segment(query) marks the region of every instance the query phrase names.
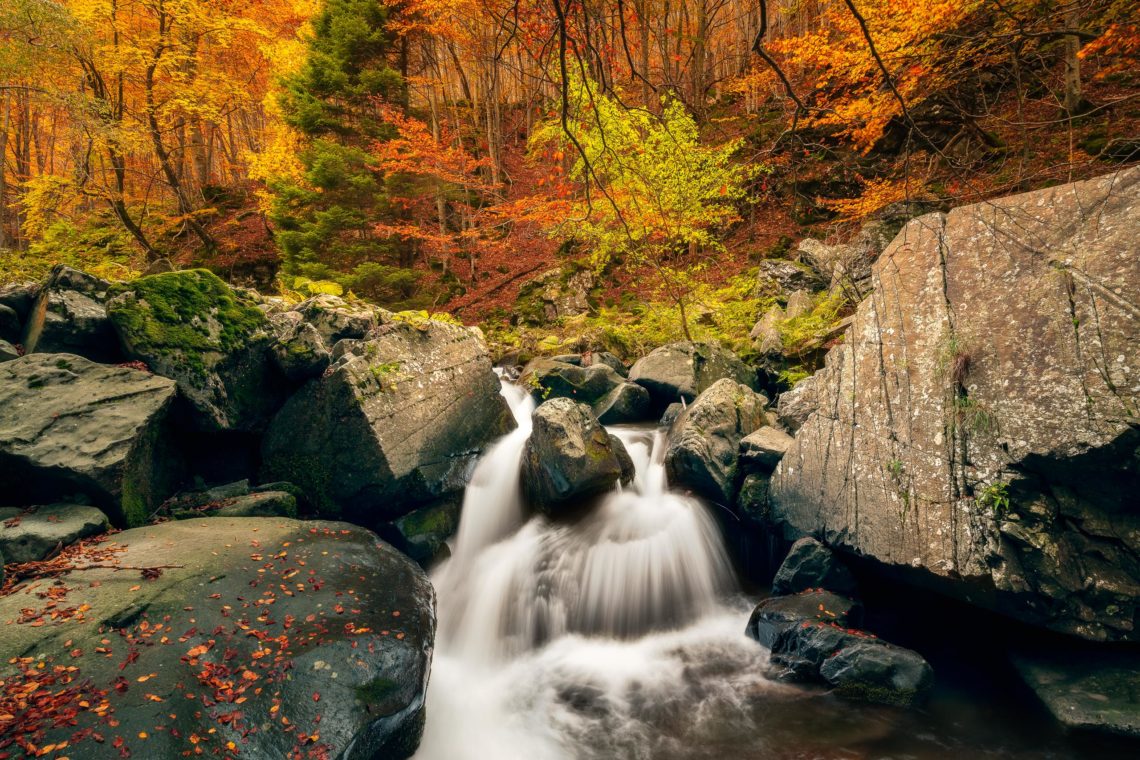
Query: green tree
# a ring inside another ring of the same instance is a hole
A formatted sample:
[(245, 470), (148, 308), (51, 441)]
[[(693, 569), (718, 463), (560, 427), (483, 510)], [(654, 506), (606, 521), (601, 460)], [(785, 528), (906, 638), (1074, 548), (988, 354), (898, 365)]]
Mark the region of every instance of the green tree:
[(297, 74), (286, 81), (281, 100), (284, 119), (304, 137), (301, 178), (276, 178), (269, 183), (273, 196), (271, 214), (287, 274), (317, 280), (332, 279), (350, 286), (357, 270), (375, 274), (377, 262), (403, 267), (409, 266), (408, 247), (395, 238), (375, 233), (376, 221), (397, 215), (386, 188), (387, 179), (371, 154), (374, 143), (392, 138), (396, 132), (383, 118), (383, 103), (401, 103), (406, 97), (405, 80), (393, 66), (401, 51), (389, 31), (393, 10), (378, 0), (327, 0), (314, 21), (307, 62)]
[(582, 186), (568, 222), (551, 229), (555, 235), (572, 226), (574, 239), (590, 250), (593, 264), (600, 269), (620, 260), (628, 266), (649, 268), (656, 274), (662, 291), (679, 310), (682, 333), (690, 338), (686, 307), (700, 270), (709, 265), (709, 255), (723, 250), (716, 233), (739, 218), (735, 207), (745, 197), (745, 181), (754, 170), (731, 161), (741, 144), (739, 140), (712, 146), (701, 144), (697, 124), (679, 100), (667, 95), (661, 101), (661, 114), (623, 105), (619, 95), (604, 94), (593, 81), (572, 73), (564, 88), (565, 106), (562, 117), (547, 122), (532, 136), (532, 150), (555, 146), (560, 153), (576, 156), (567, 176)]

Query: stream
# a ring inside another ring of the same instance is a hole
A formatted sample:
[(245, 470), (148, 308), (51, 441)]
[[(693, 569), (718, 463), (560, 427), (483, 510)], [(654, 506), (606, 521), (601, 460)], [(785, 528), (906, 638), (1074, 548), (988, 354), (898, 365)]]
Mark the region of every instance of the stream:
[(743, 595), (713, 515), (700, 500), (669, 491), (664, 466), (665, 432), (648, 426), (611, 426), (637, 465), (635, 482), (587, 505), (577, 521), (554, 522), (525, 510), (519, 487), (520, 465), (535, 403), (523, 389), (504, 382), (503, 390), (519, 426), (484, 455), (472, 474), (451, 556), (431, 574), (438, 596), (439, 628), (428, 696), (426, 729), (417, 760), (694, 760), (718, 758), (1074, 758), (1118, 756), (1108, 742), (1063, 736), (984, 646), (946, 647), (929, 655), (939, 681), (930, 702), (921, 711), (845, 702), (820, 688), (769, 679), (767, 650), (743, 634), (755, 598)]

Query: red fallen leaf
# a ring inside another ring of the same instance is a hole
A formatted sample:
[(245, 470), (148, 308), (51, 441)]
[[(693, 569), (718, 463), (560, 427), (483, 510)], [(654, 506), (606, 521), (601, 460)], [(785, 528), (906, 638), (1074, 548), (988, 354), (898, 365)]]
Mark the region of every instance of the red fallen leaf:
[(314, 702), (319, 702), (320, 700), (320, 695), (318, 692), (314, 692), (312, 696)]

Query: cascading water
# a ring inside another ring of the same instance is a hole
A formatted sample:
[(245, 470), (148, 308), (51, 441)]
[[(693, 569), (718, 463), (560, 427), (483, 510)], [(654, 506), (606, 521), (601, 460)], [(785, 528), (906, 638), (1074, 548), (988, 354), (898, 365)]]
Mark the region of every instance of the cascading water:
[(656, 757), (669, 755), (660, 745), (659, 721), (669, 712), (684, 732), (683, 704), (732, 705), (757, 688), (787, 689), (764, 680), (765, 652), (741, 634), (745, 608), (724, 606), (721, 600), (734, 589), (734, 578), (715, 523), (700, 501), (668, 491), (664, 466), (664, 434), (652, 429), (614, 428), (637, 466), (634, 482), (599, 499), (582, 518), (567, 524), (526, 513), (519, 484), (521, 456), (531, 428), (532, 400), (524, 390), (505, 383), (503, 391), (520, 425), (480, 459), (467, 491), (451, 557), (432, 577), (438, 594), (439, 632), (428, 703), (428, 726), (418, 759), (511, 758)]

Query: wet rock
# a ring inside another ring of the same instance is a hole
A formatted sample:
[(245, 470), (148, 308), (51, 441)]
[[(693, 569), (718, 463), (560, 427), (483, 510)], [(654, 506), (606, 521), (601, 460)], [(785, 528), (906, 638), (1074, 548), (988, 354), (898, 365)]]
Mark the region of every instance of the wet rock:
[[(771, 482), (774, 512), (788, 536), (816, 535), (834, 548), (879, 561), (911, 579), (1040, 626), (1094, 640), (1137, 640), (1140, 611), (1140, 521), (1133, 507), (1140, 482), (1140, 324), (1133, 305), (1140, 302), (1140, 259), (1132, 253), (1140, 219), (1140, 168), (910, 220), (874, 267), (875, 298), (862, 301), (844, 343), (831, 350), (824, 369), (800, 388), (797, 406), (819, 412), (795, 415), (803, 422)], [(781, 417), (789, 416), (785, 395), (780, 404)]]
[(592, 405), (593, 410), (601, 423), (606, 425), (644, 421), (650, 418), (651, 400), (647, 390), (639, 385), (627, 382), (618, 385)]
[(827, 284), (816, 271), (810, 267), (800, 263), (783, 259), (764, 259), (759, 264), (758, 285), (762, 292), (770, 292), (774, 289), (779, 292), (788, 293), (801, 290), (816, 291), (823, 289)]
[(782, 634), (791, 628), (800, 627), (806, 623), (834, 624), (844, 628), (858, 626), (862, 619), (862, 607), (860, 603), (850, 598), (817, 588), (788, 596), (775, 596), (764, 600), (754, 608), (746, 629), (747, 635), (770, 649), (774, 647)]
[(706, 497), (724, 505), (734, 505), (739, 481), (738, 459), (741, 440), (764, 424), (764, 397), (745, 385), (726, 378), (716, 382), (685, 410), (672, 425), (665, 457), (665, 463), (670, 483), (678, 487), (687, 487)]
[(608, 491), (629, 474), (625, 471), (630, 462), (621, 442), (608, 434), (586, 405), (564, 398), (558, 398), (542, 403), (533, 414), (534, 429), (523, 451), (521, 478), (524, 493), (532, 506), (546, 513), (556, 513), (585, 499)]
[(0, 493), (23, 504), (45, 503), (85, 495), (89, 501), (104, 510), (118, 526), (142, 524), (171, 492), (171, 485), (180, 473), (176, 457), (168, 449), (167, 415), (176, 393), (174, 381), (134, 369), (96, 364), (78, 356), (34, 354), (0, 365)]
[[(152, 569), (150, 573), (97, 567), (70, 572), (60, 606), (81, 610), (60, 629), (18, 623), (26, 609), (41, 610), (44, 604), (32, 587), (0, 599), (2, 677), (8, 683), (26, 683), (15, 657), (29, 657), (50, 672), (55, 667), (77, 667), (74, 700), (106, 701), (106, 708), (77, 711), (74, 721), (46, 722), (39, 746), (69, 742), (67, 754), (87, 760), (117, 760), (128, 753), (137, 758), (174, 758), (197, 746), (205, 757), (231, 755), (238, 746), (243, 757), (274, 758), (318, 753), (330, 757), (407, 758), (416, 750), (423, 727), (423, 708), (435, 633), (434, 595), (428, 579), (415, 564), (367, 531), (344, 523), (300, 522), (283, 518), (214, 518), (151, 525), (117, 534), (101, 545), (110, 555), (96, 564)], [(166, 625), (170, 636), (154, 635)], [(280, 594), (286, 583), (295, 593)]]
[(380, 536), (426, 569), (435, 562), (449, 555), (446, 541), (458, 528), (463, 498), (456, 496), (414, 511), (378, 529)]
[(35, 507), (30, 510), (0, 509), (0, 553), (11, 563), (29, 562), (43, 559), (57, 550), (71, 545), (81, 539), (100, 534), (108, 529), (109, 523), (106, 515), (95, 507), (67, 504), (58, 504), (47, 506)]
[(628, 374), (628, 369), (623, 361), (617, 356), (612, 353), (604, 351), (590, 353), (588, 361), (585, 362), (586, 366), (604, 365), (609, 367), (625, 378)]
[(208, 270), (189, 270), (150, 276), (112, 287), (108, 311), (128, 357), (146, 364), (152, 371), (175, 380), (191, 411), (184, 422), (193, 429), (204, 431), (261, 431), (284, 398), (284, 384), (272, 362), (270, 348), (274, 337), (270, 324), (253, 302), (236, 292)]
[(773, 594), (791, 594), (813, 588), (820, 588), (840, 594), (853, 594), (858, 587), (853, 576), (846, 566), (836, 557), (832, 551), (814, 538), (806, 537), (795, 542), (777, 572), (772, 584)]
[(840, 695), (849, 699), (902, 706), (912, 706), (924, 701), (933, 685), (933, 670), (922, 656), (910, 650), (876, 640), (863, 640), (848, 643), (821, 663), (819, 670), (820, 675)]
[(680, 402), (676, 402), (669, 405), (665, 410), (660, 420), (660, 424), (666, 427), (671, 427), (685, 410), (685, 405)]
[(765, 425), (742, 439), (740, 443), (740, 459), (742, 467), (751, 472), (772, 473), (789, 448), (793, 440), (791, 436), (779, 429), (771, 426)]
[(24, 326), (22, 341), (27, 353), (70, 353), (101, 362), (121, 361), (122, 355), (105, 306), (109, 283), (85, 273), (60, 265), (55, 268), (39, 293)]
[(1014, 654), (1012, 660), (1020, 676), (1062, 726), (1071, 730), (1092, 731), (1140, 738), (1140, 655), (1134, 652), (1089, 650), (1071, 646), (1062, 648), (1025, 650)]
[(322, 515), (343, 516), (372, 526), (390, 520), (463, 489), (471, 465), (489, 443), (515, 425), (483, 343), (465, 327), (426, 319), (414, 322), (393, 319), (377, 330), (374, 337), (350, 346), (322, 377), (309, 382), (293, 395), (275, 418), (264, 436), (262, 480), (285, 480), (299, 485)]
[(626, 381), (607, 365), (596, 365), (584, 367), (552, 359), (540, 358), (528, 362), (519, 380), (524, 386), (532, 389), (532, 394), (538, 402), (551, 398), (569, 398), (581, 403), (594, 404)]
[(752, 388), (756, 387), (756, 372), (748, 367), (733, 353), (716, 345), (705, 343), (681, 342), (660, 347), (634, 364), (629, 373), (629, 380), (645, 387), (649, 392), (656, 411), (664, 411), (671, 403), (682, 401), (689, 403), (719, 380), (728, 378)]
[(736, 504), (736, 513), (750, 526), (767, 529), (772, 527), (769, 499), (770, 481), (768, 476), (754, 473), (745, 476), (739, 491)]

